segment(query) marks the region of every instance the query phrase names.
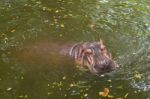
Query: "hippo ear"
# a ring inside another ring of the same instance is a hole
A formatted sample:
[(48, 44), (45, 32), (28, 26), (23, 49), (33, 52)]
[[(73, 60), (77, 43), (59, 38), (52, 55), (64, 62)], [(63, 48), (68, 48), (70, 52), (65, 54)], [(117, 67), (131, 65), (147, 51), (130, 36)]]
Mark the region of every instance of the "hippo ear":
[(86, 49), (85, 52), (87, 54), (93, 54), (92, 49)]
[(102, 50), (106, 48), (105, 47), (102, 39), (100, 39), (100, 47)]
[(103, 54), (108, 58), (112, 59), (112, 55), (111, 54), (106, 48), (104, 44), (102, 39), (100, 39), (100, 48)]

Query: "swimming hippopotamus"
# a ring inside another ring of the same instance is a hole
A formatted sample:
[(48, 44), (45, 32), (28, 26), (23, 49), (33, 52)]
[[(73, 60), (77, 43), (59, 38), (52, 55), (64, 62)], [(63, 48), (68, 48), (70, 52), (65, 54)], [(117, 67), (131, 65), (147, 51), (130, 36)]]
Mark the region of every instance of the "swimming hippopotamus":
[(19, 50), (15, 51), (15, 55), (19, 61), (23, 61), (23, 62), (36, 64), (37, 63), (48, 64), (52, 65), (56, 63), (61, 65), (67, 61), (69, 61), (65, 59), (68, 59), (70, 56), (80, 67), (84, 67), (94, 74), (101, 74), (112, 71), (117, 67), (117, 65), (113, 59), (110, 53), (106, 48), (104, 45), (102, 40), (98, 41), (100, 42), (91, 42), (73, 43), (75, 44), (69, 43), (65, 43), (67, 44), (61, 43), (56, 43), (58, 42), (53, 43), (49, 41), (41, 41), (29, 43), (25, 44), (21, 50)]
[(99, 41), (101, 42), (91, 42), (79, 43), (72, 46), (69, 51), (69, 56), (71, 56), (75, 61), (75, 62), (81, 66), (88, 67), (89, 71), (95, 74), (101, 74), (112, 71), (117, 67), (117, 65), (114, 60), (113, 62), (112, 55), (108, 51), (104, 45), (102, 40)]

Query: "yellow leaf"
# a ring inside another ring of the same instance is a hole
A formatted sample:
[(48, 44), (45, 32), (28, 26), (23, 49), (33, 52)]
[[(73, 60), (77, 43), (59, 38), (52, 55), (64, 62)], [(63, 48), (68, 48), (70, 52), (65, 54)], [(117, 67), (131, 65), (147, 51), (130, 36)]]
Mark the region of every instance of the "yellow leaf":
[(108, 96), (109, 92), (109, 89), (108, 88), (104, 88), (103, 92), (99, 92), (99, 96), (105, 97)]
[(12, 33), (16, 31), (14, 28), (13, 30), (11, 30)]
[(65, 76), (61, 79), (65, 80), (66, 78), (66, 76)]
[(136, 74), (135, 73), (134, 78), (139, 79), (140, 79), (142, 78), (142, 74)]
[(129, 94), (130, 93), (126, 93), (125, 96), (126, 99), (127, 97)]
[(111, 95), (106, 96), (109, 98), (113, 98), (113, 96)]
[(64, 26), (64, 24), (59, 25), (63, 28)]
[(106, 97), (107, 95), (107, 94), (103, 92), (99, 92), (99, 96)]
[(45, 11), (46, 9), (46, 7), (43, 7), (42, 10)]
[(7, 91), (9, 91), (13, 89), (9, 87), (8, 89), (7, 87)]
[(60, 10), (56, 10), (55, 13), (58, 13), (59, 11)]

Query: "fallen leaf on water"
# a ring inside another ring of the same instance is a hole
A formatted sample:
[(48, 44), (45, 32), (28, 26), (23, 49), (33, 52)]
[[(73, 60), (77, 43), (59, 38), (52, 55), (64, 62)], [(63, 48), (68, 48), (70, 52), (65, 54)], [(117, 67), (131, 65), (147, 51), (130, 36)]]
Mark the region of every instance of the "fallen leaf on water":
[(104, 88), (104, 92), (108, 94), (109, 93), (109, 89), (108, 88)]
[(123, 89), (123, 86), (121, 85), (116, 87), (118, 88), (116, 89)]
[(106, 75), (101, 75), (99, 76), (104, 77)]
[(108, 96), (109, 92), (109, 89), (108, 88), (104, 88), (103, 92), (99, 92), (99, 96), (105, 97)]
[(20, 95), (19, 98), (23, 98), (25, 96)]
[(46, 9), (46, 7), (43, 7), (42, 10), (45, 11)]
[(111, 80), (106, 80), (109, 82), (111, 82)]
[(140, 79), (142, 78), (142, 74), (136, 74), (135, 73), (134, 78), (139, 79)]
[(5, 89), (8, 91), (12, 90), (12, 88), (8, 87), (10, 88)]
[(126, 99), (127, 97), (129, 94), (130, 93), (126, 93), (125, 96)]
[(106, 96), (109, 98), (114, 98), (114, 96), (110, 95)]
[(13, 30), (11, 30), (12, 33), (16, 31), (14, 28)]
[(137, 91), (135, 91), (133, 92), (137, 94)]
[(63, 28), (64, 26), (64, 24), (59, 25)]
[(88, 27), (93, 28), (95, 27), (95, 24), (92, 24)]
[(58, 13), (59, 11), (60, 10), (56, 10), (55, 13)]
[(41, 2), (39, 1), (37, 1), (36, 4), (41, 4)]
[(78, 86), (76, 84), (72, 83), (71, 82), (70, 87)]
[(89, 94), (84, 94), (84, 97), (87, 97), (88, 95)]
[(64, 94), (64, 97), (68, 96), (66, 95), (68, 94)]
[(44, 20), (45, 23), (49, 22), (49, 20)]
[(22, 81), (24, 78), (22, 75), (21, 77)]
[(61, 37), (64, 35), (60, 34), (58, 35)]
[(62, 79), (65, 80), (66, 79), (66, 75), (65, 77), (64, 75)]
[(63, 86), (63, 83), (61, 81), (57, 83), (57, 85), (58, 87)]
[(67, 14), (72, 17), (74, 15), (72, 14)]
[(29, 96), (25, 95), (25, 99), (26, 98)]

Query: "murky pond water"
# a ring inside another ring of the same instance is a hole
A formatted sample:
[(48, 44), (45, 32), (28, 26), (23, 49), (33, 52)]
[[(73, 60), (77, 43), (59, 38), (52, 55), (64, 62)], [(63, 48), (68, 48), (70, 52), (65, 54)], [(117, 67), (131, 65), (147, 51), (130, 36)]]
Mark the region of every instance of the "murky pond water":
[[(0, 0), (0, 99), (83, 99), (100, 99), (106, 98), (121, 99), (150, 99), (150, 32), (150, 0)], [(103, 39), (107, 47), (111, 52), (114, 58), (118, 63), (120, 67), (116, 71), (100, 76), (92, 75), (91, 73), (79, 70), (73, 62), (65, 57), (59, 55), (56, 51), (63, 45), (86, 41), (99, 41), (100, 37)], [(98, 92), (103, 92), (104, 87), (110, 90), (109, 94), (105, 97), (100, 96)]]

